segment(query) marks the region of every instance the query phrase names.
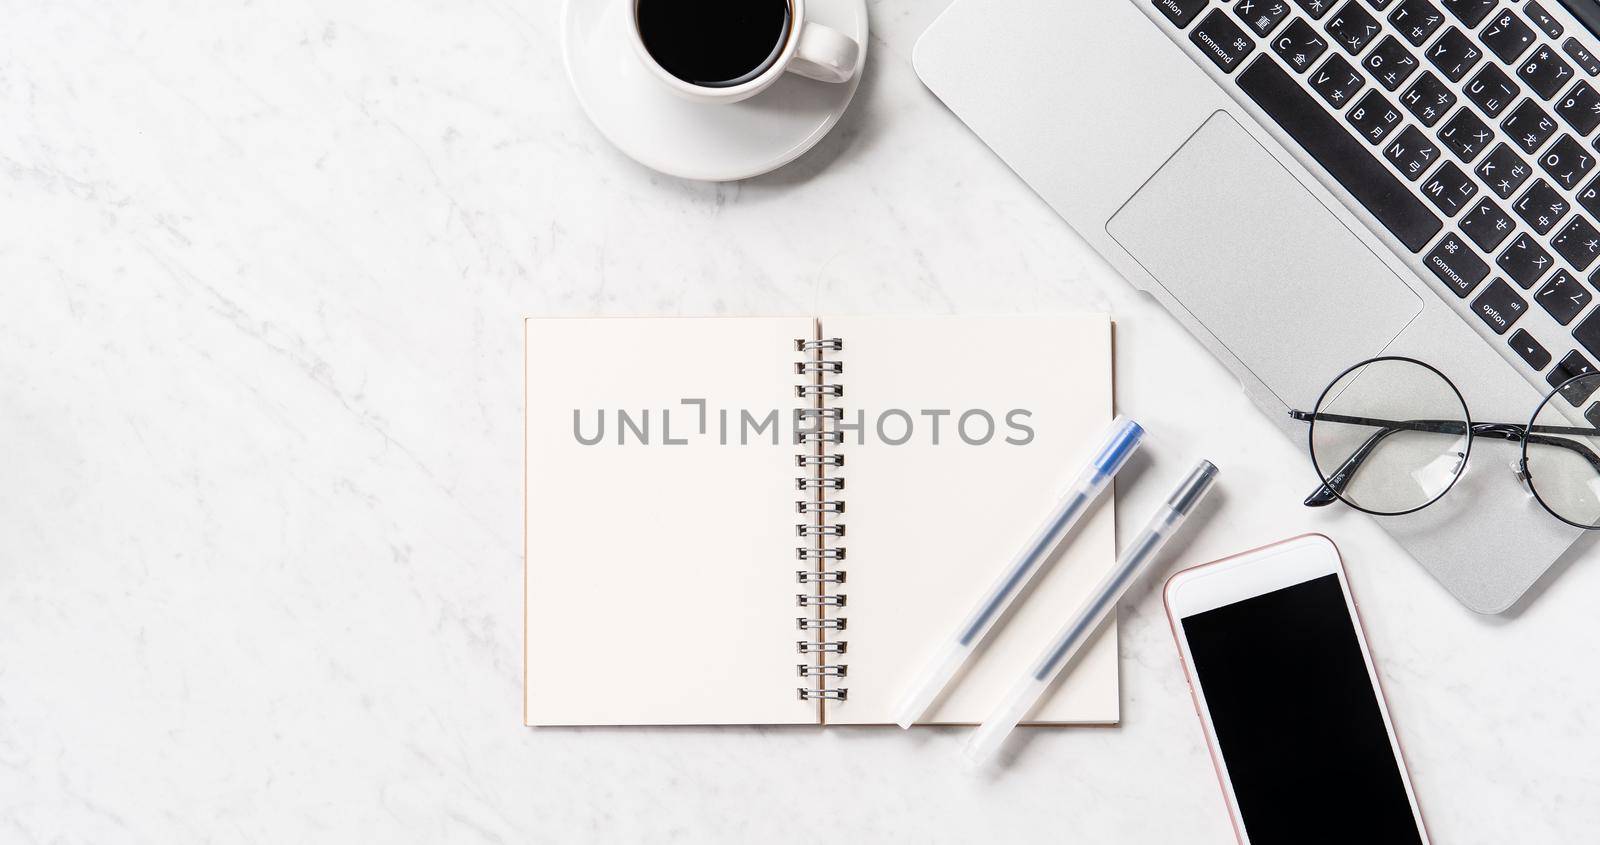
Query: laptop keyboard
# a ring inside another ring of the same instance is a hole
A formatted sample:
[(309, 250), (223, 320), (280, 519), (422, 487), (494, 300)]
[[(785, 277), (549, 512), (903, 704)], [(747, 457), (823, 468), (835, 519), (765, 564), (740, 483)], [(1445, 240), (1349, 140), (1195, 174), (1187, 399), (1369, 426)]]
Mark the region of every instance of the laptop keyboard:
[[(1600, 307), (1591, 308), (1600, 279), (1600, 96), (1600, 60), (1539, 3), (1490, 0), (1146, 0), (1213, 65), (1226, 84), (1260, 109), (1410, 253), (1411, 262), (1465, 318), (1477, 324), (1532, 381), (1550, 383), (1593, 371), (1600, 356)], [(1568, 396), (1578, 405), (1590, 397)]]

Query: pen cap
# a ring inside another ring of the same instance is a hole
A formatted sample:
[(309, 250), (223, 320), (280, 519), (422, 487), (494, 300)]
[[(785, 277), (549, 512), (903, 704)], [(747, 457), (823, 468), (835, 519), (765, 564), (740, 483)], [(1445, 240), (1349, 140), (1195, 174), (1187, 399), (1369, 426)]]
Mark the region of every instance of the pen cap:
[(1108, 428), (1106, 439), (1100, 450), (1091, 463), (1096, 473), (1107, 476), (1115, 475), (1137, 448), (1145, 432), (1141, 425), (1121, 415), (1117, 415)]
[(1201, 460), (1169, 498), (1167, 504), (1178, 516), (1187, 516), (1189, 512), (1205, 495), (1219, 473), (1219, 469), (1210, 461)]

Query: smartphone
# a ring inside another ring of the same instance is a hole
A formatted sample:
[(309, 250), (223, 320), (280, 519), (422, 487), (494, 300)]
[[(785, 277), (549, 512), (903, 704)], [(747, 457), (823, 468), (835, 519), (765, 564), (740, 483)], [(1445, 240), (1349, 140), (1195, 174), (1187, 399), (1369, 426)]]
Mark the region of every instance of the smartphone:
[(1178, 572), (1164, 586), (1164, 601), (1194, 702), (1239, 842), (1256, 844), (1324, 842), (1429, 843), (1429, 839), (1338, 551), (1330, 539), (1313, 533)]

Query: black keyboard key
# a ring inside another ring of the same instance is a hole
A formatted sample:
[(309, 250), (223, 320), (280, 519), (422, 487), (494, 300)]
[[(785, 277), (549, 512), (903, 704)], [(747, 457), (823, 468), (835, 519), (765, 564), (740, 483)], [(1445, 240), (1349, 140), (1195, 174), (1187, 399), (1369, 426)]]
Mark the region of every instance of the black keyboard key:
[(1390, 160), (1406, 179), (1412, 181), (1417, 181), (1438, 158), (1441, 154), (1440, 148), (1414, 127), (1408, 126), (1392, 141), (1384, 149), (1384, 156)]
[(1324, 28), (1333, 41), (1352, 55), (1359, 55), (1379, 32), (1381, 28), (1378, 21), (1354, 0), (1348, 0), (1328, 20)]
[(1153, 5), (1178, 27), (1185, 28), (1200, 12), (1205, 10), (1208, 4), (1208, 0), (1153, 0)]
[(1600, 255), (1600, 231), (1582, 215), (1574, 215), (1557, 233), (1551, 240), (1551, 248), (1579, 271), (1586, 271)]
[(1501, 124), (1506, 133), (1527, 153), (1531, 154), (1537, 151), (1554, 133), (1556, 126), (1554, 119), (1548, 114), (1532, 99), (1524, 98)]
[(1381, 11), (1388, 7), (1394, 0), (1366, 0), (1374, 9)]
[(1600, 176), (1586, 185), (1577, 195), (1577, 202), (1591, 214), (1600, 217)]
[(1452, 162), (1446, 161), (1424, 182), (1422, 190), (1427, 199), (1448, 217), (1453, 217), (1465, 207), (1477, 191), (1477, 185)]
[(1464, 299), (1488, 274), (1489, 268), (1455, 233), (1449, 233), (1425, 256), (1425, 264), (1453, 294)]
[(1564, 61), (1549, 46), (1541, 46), (1518, 65), (1517, 73), (1541, 98), (1550, 99), (1573, 77), (1573, 68)]
[(1449, 79), (1453, 82), (1459, 81), (1482, 58), (1483, 53), (1477, 44), (1455, 27), (1450, 27), (1441, 35), (1425, 53), (1428, 59)]
[(1493, 138), (1493, 134), (1489, 127), (1468, 108), (1462, 107), (1440, 128), (1438, 135), (1443, 144), (1465, 162), (1469, 164), (1485, 151)]
[(1507, 344), (1535, 371), (1541, 371), (1551, 363), (1551, 354), (1530, 334), (1524, 330), (1519, 329), (1511, 334)]
[(1541, 179), (1536, 179), (1513, 205), (1513, 209), (1538, 235), (1545, 235), (1563, 218), (1569, 209), (1564, 198), (1553, 188)]
[(1591, 77), (1600, 75), (1600, 63), (1592, 53), (1584, 47), (1575, 38), (1568, 38), (1563, 44), (1562, 51)]
[[(1594, 372), (1594, 367), (1575, 350), (1566, 354), (1558, 365), (1547, 374), (1546, 381), (1553, 387), (1560, 387), (1569, 380), (1582, 375), (1588, 375)], [(1584, 379), (1561, 390), (1562, 396), (1575, 407), (1581, 406), (1600, 385), (1600, 380), (1592, 379)]]
[(1408, 187), (1369, 152), (1320, 105), (1268, 56), (1261, 56), (1244, 69), (1235, 80), (1245, 93), (1411, 252), (1419, 252), (1441, 229), (1441, 222), (1410, 191)]
[(1423, 72), (1401, 97), (1402, 104), (1420, 121), (1426, 126), (1431, 127), (1437, 123), (1457, 101), (1456, 95), (1440, 80), (1432, 72)]
[(1515, 223), (1512, 217), (1501, 209), (1489, 199), (1483, 198), (1458, 223), (1459, 230), (1474, 242), (1484, 253), (1492, 253), (1515, 229)]
[(1256, 47), (1250, 36), (1219, 9), (1214, 9), (1190, 32), (1190, 40), (1216, 65), (1225, 72), (1231, 72)]
[(1498, 118), (1502, 112), (1514, 102), (1520, 90), (1516, 84), (1499, 66), (1493, 63), (1486, 63), (1463, 88), (1464, 95), (1474, 103), (1491, 119)]
[(1538, 156), (1537, 160), (1542, 169), (1559, 185), (1569, 191), (1574, 190), (1595, 166), (1594, 154), (1571, 136), (1564, 134)]
[(1482, 31), (1479, 35), (1481, 42), (1507, 65), (1514, 65), (1536, 40), (1535, 31), (1510, 10), (1501, 10)]
[(1381, 39), (1376, 47), (1362, 60), (1361, 65), (1375, 80), (1387, 90), (1394, 91), (1408, 79), (1418, 66), (1418, 60), (1398, 41), (1391, 36), (1386, 35)]
[(1520, 233), (1498, 257), (1495, 262), (1507, 275), (1523, 289), (1530, 289), (1555, 264), (1551, 255), (1531, 236), (1526, 233)]
[(1472, 303), (1472, 311), (1497, 334), (1503, 335), (1526, 311), (1528, 304), (1507, 282), (1497, 279), (1492, 281)]
[(1336, 110), (1341, 109), (1350, 102), (1365, 84), (1365, 80), (1360, 74), (1344, 57), (1337, 53), (1332, 53), (1309, 78), (1310, 85), (1326, 102)]
[(1459, 19), (1469, 28), (1474, 28), (1494, 10), (1498, 0), (1440, 0), (1444, 8)]
[[(1597, 387), (1600, 387), (1600, 380), (1592, 379), (1584, 379), (1564, 385), (1560, 391), (1562, 396), (1575, 408), (1579, 407), (1593, 395)], [(1570, 358), (1577, 353), (1569, 353)], [(1589, 375), (1585, 371), (1582, 375)]]
[(1536, 301), (1560, 324), (1567, 325), (1592, 301), (1592, 293), (1576, 278), (1563, 268), (1558, 270), (1554, 276), (1540, 288), (1535, 297)]
[(1373, 144), (1378, 144), (1396, 127), (1401, 123), (1401, 113), (1376, 90), (1366, 92), (1346, 115), (1347, 120), (1365, 140)]
[(1306, 13), (1314, 19), (1319, 20), (1331, 10), (1333, 4), (1331, 0), (1295, 0), (1296, 4), (1300, 6)]
[(1554, 107), (1555, 114), (1567, 123), (1581, 136), (1587, 136), (1600, 122), (1600, 94), (1588, 82), (1580, 80), (1559, 99)]
[(1524, 162), (1505, 143), (1497, 143), (1487, 156), (1480, 162), (1475, 171), (1481, 180), (1502, 200), (1509, 199), (1531, 174), (1531, 167)]
[(1271, 40), (1271, 47), (1290, 67), (1299, 74), (1309, 70), (1312, 64), (1327, 48), (1327, 41), (1312, 28), (1304, 19), (1297, 18), (1276, 37)]
[(1550, 39), (1559, 39), (1564, 33), (1564, 29), (1561, 24), (1551, 17), (1545, 9), (1535, 0), (1530, 0), (1523, 10), (1533, 24), (1544, 32)]
[(1387, 18), (1413, 47), (1420, 47), (1443, 21), (1443, 14), (1428, 0), (1403, 0)]
[(1573, 329), (1573, 336), (1591, 354), (1600, 357), (1600, 315), (1600, 311), (1588, 316)]
[(1264, 37), (1277, 27), (1285, 18), (1289, 11), (1287, 0), (1238, 0), (1234, 7), (1234, 14), (1259, 36)]

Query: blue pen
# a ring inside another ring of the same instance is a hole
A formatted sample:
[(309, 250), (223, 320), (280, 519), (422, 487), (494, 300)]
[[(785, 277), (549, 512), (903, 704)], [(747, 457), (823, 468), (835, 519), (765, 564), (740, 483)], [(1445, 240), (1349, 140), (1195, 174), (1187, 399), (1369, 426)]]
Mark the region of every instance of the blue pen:
[(1100, 448), (1041, 526), (1015, 556), (998, 579), (927, 665), (896, 710), (896, 723), (907, 729), (919, 719), (938, 696), (1016, 596), (1043, 567), (1051, 552), (1110, 482), (1141, 442), (1144, 431), (1138, 424), (1118, 415), (1106, 431)]
[(966, 748), (967, 758), (980, 765), (992, 759), (1014, 728), (1033, 707), (1089, 637), (1110, 614), (1139, 575), (1155, 558), (1211, 488), (1219, 473), (1218, 467), (1202, 459), (1151, 517), (1145, 528), (1124, 551), (1114, 568), (1106, 574), (1025, 675), (1014, 686), (1004, 703), (995, 709), (971, 737)]

